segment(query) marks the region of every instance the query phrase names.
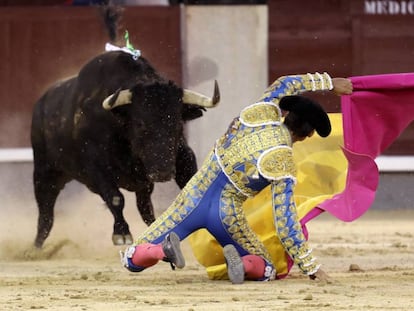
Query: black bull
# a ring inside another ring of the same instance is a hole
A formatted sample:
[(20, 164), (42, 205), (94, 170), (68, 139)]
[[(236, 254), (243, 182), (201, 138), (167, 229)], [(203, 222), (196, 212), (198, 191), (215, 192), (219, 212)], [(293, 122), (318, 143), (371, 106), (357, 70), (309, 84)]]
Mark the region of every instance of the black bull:
[(87, 186), (93, 192), (99, 195), (107, 205), (114, 218), (112, 241), (116, 245), (132, 243), (132, 237), (127, 223), (123, 215), (124, 201), (120, 188), (135, 192), (137, 208), (147, 226), (155, 220), (151, 196), (155, 182), (164, 182), (174, 178), (179, 187), (183, 187), (196, 171), (197, 167), (194, 153), (187, 143), (183, 131), (184, 122), (201, 116), (205, 107), (213, 107), (219, 102), (219, 91), (216, 83), (213, 99), (197, 93), (182, 89), (160, 76), (152, 66), (142, 57), (134, 60), (131, 54), (120, 51), (103, 53), (93, 59), (80, 70), (79, 75), (52, 86), (36, 103), (33, 114), (31, 136), (34, 159), (34, 172), (33, 177), (35, 196), (39, 211), (37, 234), (34, 245), (38, 248), (42, 247), (52, 228), (54, 219), (54, 205), (60, 192), (69, 181), (76, 180)]

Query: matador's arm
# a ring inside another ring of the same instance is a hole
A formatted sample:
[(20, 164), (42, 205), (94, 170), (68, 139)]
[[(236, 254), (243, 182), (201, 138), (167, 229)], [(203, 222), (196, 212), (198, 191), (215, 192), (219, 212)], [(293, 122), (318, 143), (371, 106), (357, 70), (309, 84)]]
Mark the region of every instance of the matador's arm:
[(277, 103), (282, 97), (292, 95), (296, 95), (304, 92), (311, 91), (317, 91), (332, 90), (334, 87), (333, 81), (327, 72), (322, 74), (318, 73), (312, 74), (309, 73), (305, 74), (284, 76), (280, 77), (276, 80), (265, 90), (264, 94), (260, 97), (258, 101), (271, 101)]
[(312, 275), (317, 272), (321, 265), (316, 262), (316, 258), (312, 254), (312, 250), (309, 246), (307, 241), (303, 233), (302, 227), (298, 217), (296, 207), (293, 196), (294, 180), (292, 179), (286, 179), (271, 183), (272, 187), (274, 214), (274, 220), (276, 231), (281, 242), (287, 252), (294, 262), (305, 275)]
[(261, 156), (259, 160), (259, 172), (266, 178), (271, 181), (272, 200), (275, 229), (282, 244), (287, 252), (303, 273), (310, 276), (317, 272), (320, 267), (315, 260), (312, 254), (312, 250), (309, 246), (303, 232), (302, 227), (297, 214), (296, 206), (293, 195), (295, 183), (296, 170), (293, 161), (293, 156), (291, 147), (285, 146), (279, 146), (270, 149)]

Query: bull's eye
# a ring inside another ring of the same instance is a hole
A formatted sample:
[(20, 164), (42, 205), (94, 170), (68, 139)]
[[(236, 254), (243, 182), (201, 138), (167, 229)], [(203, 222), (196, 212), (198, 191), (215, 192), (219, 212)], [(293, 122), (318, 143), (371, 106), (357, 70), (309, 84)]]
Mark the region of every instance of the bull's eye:
[(137, 120), (134, 125), (135, 129), (136, 130), (142, 132), (146, 130), (146, 126), (145, 125), (144, 120)]
[(163, 124), (169, 127), (173, 127), (174, 125), (174, 121), (173, 121), (174, 119), (171, 114), (166, 114), (166, 116), (165, 114), (161, 120), (162, 124)]

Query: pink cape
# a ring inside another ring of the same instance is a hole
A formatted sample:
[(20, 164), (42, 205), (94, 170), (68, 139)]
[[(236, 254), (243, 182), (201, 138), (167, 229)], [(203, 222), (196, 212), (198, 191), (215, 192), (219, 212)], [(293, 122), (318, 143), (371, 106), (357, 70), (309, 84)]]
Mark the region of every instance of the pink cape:
[[(328, 212), (343, 221), (353, 221), (365, 213), (371, 206), (374, 201), (379, 179), (379, 171), (374, 159), (393, 143), (414, 118), (414, 73), (402, 73), (400, 74), (390, 74), (352, 77), (353, 89), (353, 94), (348, 96), (342, 96), (341, 103), (343, 123), (344, 146), (343, 151), (348, 161), (348, 168), (346, 184), (344, 191), (321, 203), (319, 208)], [(316, 216), (319, 212), (312, 211), (304, 222)]]

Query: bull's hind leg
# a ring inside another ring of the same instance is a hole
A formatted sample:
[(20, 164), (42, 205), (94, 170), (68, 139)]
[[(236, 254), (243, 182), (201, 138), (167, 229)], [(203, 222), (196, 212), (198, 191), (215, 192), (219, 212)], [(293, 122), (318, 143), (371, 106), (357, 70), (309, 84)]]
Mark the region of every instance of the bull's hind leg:
[(38, 221), (37, 234), (35, 240), (35, 247), (40, 248), (42, 247), (52, 228), (54, 220), (54, 206), (57, 198), (60, 192), (63, 188), (65, 184), (65, 181), (60, 173), (53, 171), (42, 171), (35, 168), (33, 177), (35, 197), (37, 202), (39, 214), (38, 217)]
[(135, 192), (136, 196), (136, 201), (138, 210), (143, 220), (148, 226), (155, 221), (155, 218), (153, 205), (151, 199), (151, 195), (153, 191), (154, 187), (153, 183), (148, 182), (144, 184), (142, 188), (140, 188), (140, 190)]

